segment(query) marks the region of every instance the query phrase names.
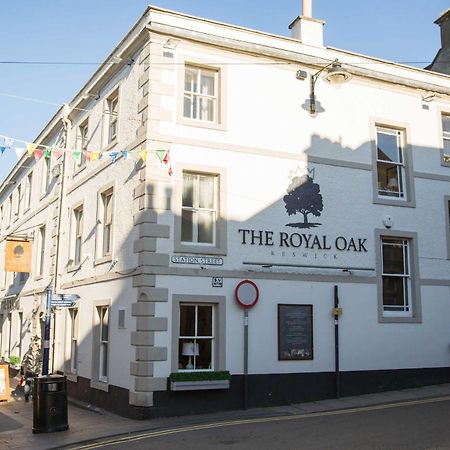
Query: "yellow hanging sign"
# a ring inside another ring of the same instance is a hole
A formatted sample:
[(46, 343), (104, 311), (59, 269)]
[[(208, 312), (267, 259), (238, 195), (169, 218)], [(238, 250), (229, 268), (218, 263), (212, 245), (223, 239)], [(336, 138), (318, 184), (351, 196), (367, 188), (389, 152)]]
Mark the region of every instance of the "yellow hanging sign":
[(10, 272), (31, 272), (32, 246), (31, 241), (8, 240), (6, 241), (5, 258), (5, 271)]

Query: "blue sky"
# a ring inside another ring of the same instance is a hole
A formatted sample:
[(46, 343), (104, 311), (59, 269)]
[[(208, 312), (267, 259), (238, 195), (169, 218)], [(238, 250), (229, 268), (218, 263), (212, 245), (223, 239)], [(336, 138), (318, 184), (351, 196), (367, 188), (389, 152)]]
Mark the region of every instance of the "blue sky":
[[(2, 22), (0, 29), (0, 61), (76, 62), (100, 63), (140, 16), (148, 4), (146, 0), (30, 0), (11, 1), (0, 0), (0, 15)], [(393, 61), (410, 63), (418, 62), (417, 66), (422, 67), (432, 60), (440, 46), (439, 28), (433, 22), (449, 5), (447, 0), (379, 0), (375, 1), (347, 0), (313, 0), (313, 16), (325, 20), (325, 41), (327, 45)], [(34, 98), (50, 103), (59, 104), (69, 101), (95, 70), (96, 64), (0, 64), (0, 134), (32, 142), (57, 110), (56, 106), (16, 99), (2, 94)], [(254, 0), (229, 0), (222, 2), (207, 0), (154, 0), (153, 5), (280, 35), (289, 35), (288, 25), (301, 11), (301, 0), (258, 1)], [(4, 178), (18, 160), (11, 154), (0, 156), (0, 181)]]

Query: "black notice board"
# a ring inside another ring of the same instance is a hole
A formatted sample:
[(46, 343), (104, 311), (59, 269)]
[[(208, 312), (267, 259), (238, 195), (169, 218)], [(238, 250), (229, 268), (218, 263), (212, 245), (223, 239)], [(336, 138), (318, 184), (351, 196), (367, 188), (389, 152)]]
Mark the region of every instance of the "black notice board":
[(278, 360), (313, 360), (313, 309), (312, 305), (285, 304), (278, 304)]

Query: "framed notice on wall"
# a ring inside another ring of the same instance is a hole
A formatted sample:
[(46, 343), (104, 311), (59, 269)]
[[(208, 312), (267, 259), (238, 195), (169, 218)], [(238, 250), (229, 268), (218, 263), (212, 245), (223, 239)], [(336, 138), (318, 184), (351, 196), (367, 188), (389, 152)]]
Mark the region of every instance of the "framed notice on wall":
[(9, 366), (6, 364), (0, 364), (0, 401), (9, 400), (10, 391), (9, 386)]
[(278, 304), (278, 360), (313, 360), (313, 309), (312, 305), (287, 304)]

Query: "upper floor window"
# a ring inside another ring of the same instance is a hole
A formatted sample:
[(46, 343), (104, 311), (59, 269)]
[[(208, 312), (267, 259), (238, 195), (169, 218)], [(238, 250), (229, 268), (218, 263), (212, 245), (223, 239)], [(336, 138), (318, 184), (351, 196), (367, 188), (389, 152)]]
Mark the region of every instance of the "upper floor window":
[(22, 186), (20, 185), (18, 185), (17, 190), (17, 196), (16, 209), (15, 213), (16, 219), (19, 217), (21, 210), (22, 192)]
[(39, 229), (38, 238), (38, 245), (37, 262), (37, 266), (36, 275), (38, 276), (42, 276), (43, 274), (43, 270), (45, 262), (45, 249), (46, 231), (46, 227), (42, 225)]
[(73, 243), (73, 261), (75, 265), (80, 264), (82, 255), (83, 233), (83, 206), (80, 206), (73, 210)]
[(444, 114), (443, 113), (442, 118), (443, 149), (442, 160), (443, 164), (448, 165), (450, 165), (450, 114)]
[(381, 241), (382, 267), (382, 286), (383, 314), (386, 316), (401, 316), (412, 317), (412, 294), (410, 260), (410, 245), (409, 240), (400, 238), (382, 237)]
[(399, 130), (377, 127), (377, 137), (376, 141), (377, 153), (377, 170), (378, 192), (378, 197), (385, 197), (402, 199), (407, 200), (406, 180), (404, 146), (404, 136), (403, 132)]
[(107, 109), (108, 119), (107, 128), (108, 132), (107, 141), (108, 144), (117, 140), (118, 130), (118, 120), (119, 114), (118, 116), (119, 96), (118, 91), (117, 91), (109, 97), (107, 101)]
[(7, 226), (11, 225), (12, 221), (13, 204), (13, 200), (12, 193), (8, 198), (7, 208), (8, 210), (7, 222)]
[(87, 151), (88, 142), (89, 138), (89, 133), (88, 122), (87, 120), (81, 124), (78, 128), (77, 139), (77, 148), (80, 152), (79, 157), (74, 161), (75, 169), (79, 167), (83, 167), (86, 162), (86, 156), (84, 152)]
[(25, 208), (28, 209), (29, 209), (31, 205), (32, 186), (32, 182), (33, 176), (31, 171), (27, 176), (26, 189), (26, 190)]
[(111, 255), (112, 247), (112, 235), (113, 213), (113, 189), (111, 188), (101, 194), (102, 225), (102, 252), (101, 256), (103, 257)]
[(218, 123), (218, 78), (219, 72), (215, 70), (186, 65), (185, 70), (184, 91), (183, 114), (185, 118)]
[(43, 157), (43, 166), (42, 187), (42, 195), (44, 195), (48, 193), (50, 185), (51, 177), (51, 162), (50, 158)]
[(186, 243), (212, 245), (216, 245), (216, 224), (218, 213), (218, 178), (216, 175), (192, 173), (185, 172), (183, 175), (183, 183), (181, 221), (181, 239), (182, 243)]

